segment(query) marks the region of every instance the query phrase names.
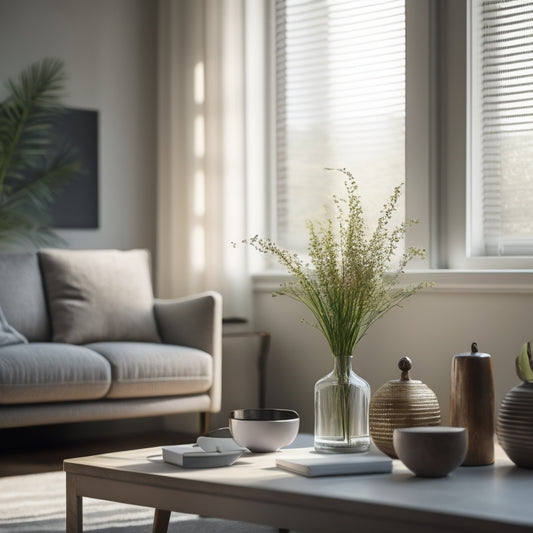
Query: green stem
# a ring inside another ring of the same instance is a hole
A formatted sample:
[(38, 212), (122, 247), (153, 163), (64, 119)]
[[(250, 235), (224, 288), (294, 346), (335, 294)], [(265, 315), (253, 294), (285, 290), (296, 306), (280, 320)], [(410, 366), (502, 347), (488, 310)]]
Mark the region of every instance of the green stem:
[(342, 429), (343, 442), (350, 443), (350, 421), (351, 417), (350, 390), (351, 356), (341, 355), (335, 357), (334, 370), (338, 385), (338, 392), (337, 401)]

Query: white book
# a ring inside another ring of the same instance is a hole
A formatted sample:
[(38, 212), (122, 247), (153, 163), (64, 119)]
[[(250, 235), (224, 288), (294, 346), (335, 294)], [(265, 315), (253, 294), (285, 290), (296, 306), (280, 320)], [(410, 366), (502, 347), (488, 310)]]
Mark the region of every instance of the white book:
[(374, 452), (347, 454), (320, 454), (310, 449), (300, 455), (289, 455), (286, 457), (280, 457), (275, 460), (277, 466), (295, 473), (310, 477), (334, 475), (389, 473), (392, 471), (392, 459), (381, 452)]

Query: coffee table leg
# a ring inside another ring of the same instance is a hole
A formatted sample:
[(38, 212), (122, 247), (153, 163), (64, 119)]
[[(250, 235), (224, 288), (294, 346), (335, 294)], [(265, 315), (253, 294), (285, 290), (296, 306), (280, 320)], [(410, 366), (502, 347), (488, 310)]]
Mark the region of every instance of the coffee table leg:
[(83, 529), (83, 514), (82, 497), (77, 495), (76, 488), (76, 482), (74, 476), (68, 473), (66, 475), (66, 533), (82, 533)]
[(165, 510), (155, 509), (153, 526), (152, 533), (167, 533), (168, 526), (171, 512)]

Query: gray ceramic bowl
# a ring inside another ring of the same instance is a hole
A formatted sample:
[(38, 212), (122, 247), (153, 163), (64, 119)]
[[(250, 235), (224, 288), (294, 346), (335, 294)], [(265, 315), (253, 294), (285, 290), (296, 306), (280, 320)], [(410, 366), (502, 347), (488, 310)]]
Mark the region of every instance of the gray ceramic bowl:
[(272, 452), (292, 443), (297, 436), (300, 420), (297, 412), (286, 409), (243, 409), (230, 412), (229, 427), (234, 440), (241, 446), (247, 448), (253, 452)]
[(393, 433), (393, 443), (395, 451), (399, 458), (412, 472), (421, 477), (443, 477), (454, 471), (464, 461), (467, 450), (467, 432), (465, 428), (437, 426), (427, 426), (395, 429)]

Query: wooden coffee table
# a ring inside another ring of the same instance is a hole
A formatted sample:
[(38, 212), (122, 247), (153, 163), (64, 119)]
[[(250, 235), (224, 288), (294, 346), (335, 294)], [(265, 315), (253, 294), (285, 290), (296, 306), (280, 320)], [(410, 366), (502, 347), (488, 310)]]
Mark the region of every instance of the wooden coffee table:
[[(256, 523), (305, 532), (406, 532), (413, 533), (442, 532), (460, 532), (507, 533), (533, 531), (533, 506), (531, 502), (533, 471), (516, 468), (498, 447), (495, 465), (480, 467), (462, 467), (446, 478), (428, 479), (414, 477), (399, 461), (395, 461), (392, 474), (336, 476), (317, 478), (306, 478), (275, 467), (276, 455), (294, 453), (289, 449), (270, 454), (244, 454), (233, 466), (213, 469), (185, 469), (162, 462), (160, 447), (65, 460), (64, 465), (67, 481), (67, 533), (82, 532), (82, 497), (88, 497), (156, 508), (153, 532), (166, 532), (171, 511)], [(309, 437), (300, 436), (298, 442), (306, 446), (310, 444)]]

